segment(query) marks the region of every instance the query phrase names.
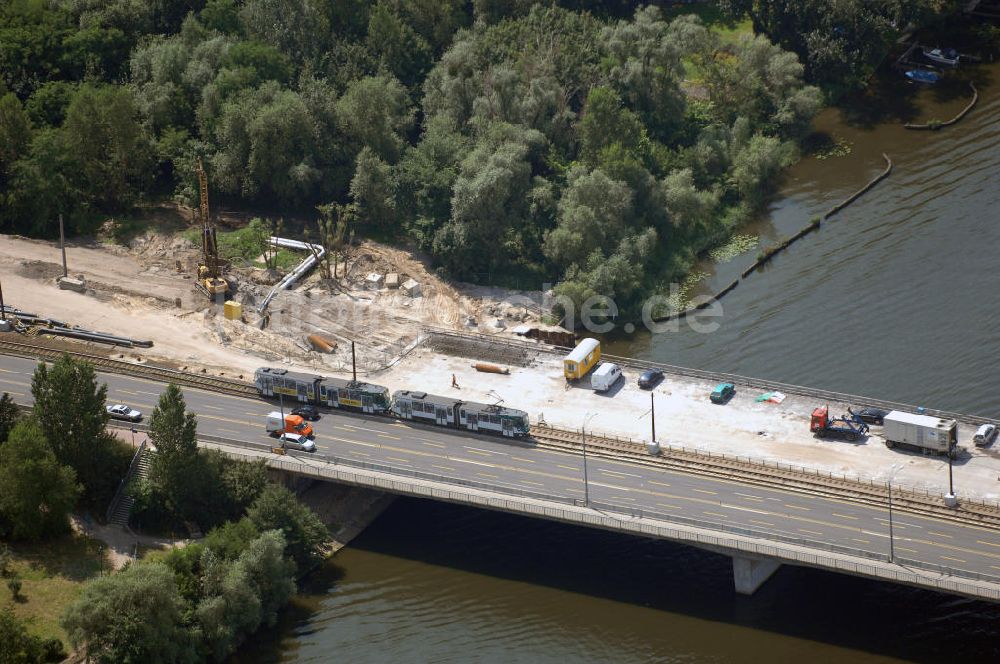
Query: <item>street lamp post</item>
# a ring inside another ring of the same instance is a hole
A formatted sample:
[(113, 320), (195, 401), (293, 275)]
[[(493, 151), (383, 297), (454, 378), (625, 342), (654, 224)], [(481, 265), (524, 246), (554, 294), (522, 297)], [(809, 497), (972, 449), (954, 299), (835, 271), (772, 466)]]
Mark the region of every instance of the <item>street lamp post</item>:
[(585, 505), (589, 507), (589, 490), (588, 475), (586, 451), (586, 439), (585, 428), (591, 419), (597, 415), (597, 413), (587, 413), (581, 428), (581, 435), (583, 455), (583, 471), (584, 483)]
[(650, 391), (651, 403), (651, 437), (652, 443), (656, 444), (655, 419), (655, 410), (654, 391)]
[(888, 483), (888, 515), (889, 537), (890, 550), (889, 555), (889, 562), (894, 562), (894, 544), (893, 531), (892, 508), (891, 483), (891, 478)]

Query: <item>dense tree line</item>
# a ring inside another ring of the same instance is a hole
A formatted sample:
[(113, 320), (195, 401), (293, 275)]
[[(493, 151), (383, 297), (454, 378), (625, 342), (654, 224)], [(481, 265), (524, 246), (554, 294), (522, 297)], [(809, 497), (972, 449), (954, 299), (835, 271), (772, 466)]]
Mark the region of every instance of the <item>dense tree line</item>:
[(678, 276), (696, 253), (725, 235), (761, 203), (775, 177), (795, 156), (795, 146), (821, 102), (818, 90), (805, 84), (800, 61), (762, 36), (725, 44), (690, 15), (667, 20), (659, 9), (623, 2), (460, 1), (204, 0), (137, 2), (130, 0), (15, 0), (0, 10), (0, 229), (49, 236), (60, 212), (76, 231), (86, 231), (102, 215), (123, 213), (142, 199), (163, 194), (196, 203), (194, 160), (203, 156), (215, 191), (246, 204), (315, 212), (316, 205), (345, 207), (361, 232), (391, 239), (412, 238), (454, 277), (515, 270), (562, 279), (561, 290), (578, 301), (599, 292), (628, 303), (660, 279)]
[(910, 26), (920, 26), (936, 18), (953, 12), (963, 4), (960, 0), (720, 0), (719, 4), (734, 16), (750, 15), (755, 32), (765, 35), (785, 49), (798, 55), (805, 66), (807, 78), (835, 95), (865, 85), (873, 71), (886, 55), (892, 42)]
[(92, 581), (66, 612), (62, 621), (75, 647), (85, 647), (91, 661), (108, 663), (164, 661), (169, 662), (225, 661), (247, 637), (262, 626), (272, 626), (294, 592), (296, 572), (317, 559), (319, 548), (329, 536), (324, 526), (289, 490), (271, 483), (264, 488), (241, 520), (227, 523), (209, 533), (204, 541), (150, 556), (112, 576)]

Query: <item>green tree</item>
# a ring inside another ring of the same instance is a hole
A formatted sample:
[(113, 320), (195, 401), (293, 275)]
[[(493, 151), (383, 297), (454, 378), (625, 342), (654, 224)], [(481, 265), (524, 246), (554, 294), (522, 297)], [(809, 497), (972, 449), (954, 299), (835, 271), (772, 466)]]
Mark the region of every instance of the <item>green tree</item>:
[(107, 385), (98, 385), (93, 366), (89, 363), (64, 354), (49, 367), (43, 361), (38, 364), (32, 379), (32, 393), (34, 400), (34, 421), (40, 425), (58, 460), (74, 469), (85, 490), (85, 496), (92, 498), (101, 495), (102, 487), (109, 483), (117, 484), (118, 478), (113, 476), (117, 469), (106, 466), (112, 445), (106, 432), (108, 417), (105, 408)]
[(202, 522), (205, 518), (196, 518), (199, 514), (203, 515), (207, 503), (204, 499), (207, 487), (212, 482), (207, 466), (199, 455), (197, 443), (197, 424), (195, 415), (186, 410), (186, 403), (179, 387), (171, 382), (162, 394), (149, 420), (149, 437), (156, 450), (151, 460), (148, 477), (150, 485), (166, 499), (171, 510), (181, 519)]
[(20, 102), (12, 92), (0, 97), (0, 187), (5, 186), (14, 163), (27, 153), (31, 137), (31, 123)]
[(205, 556), (205, 599), (199, 603), (196, 613), (200, 631), (212, 656), (220, 661), (231, 655), (244, 639), (262, 625), (273, 626), (276, 621), (278, 610), (284, 606), (294, 591), (294, 564), (284, 557), (285, 539), (279, 530), (270, 530), (253, 539), (232, 564), (213, 560), (211, 556)]
[(17, 618), (10, 607), (4, 607), (0, 612), (0, 664), (42, 664), (46, 662), (59, 661), (65, 656), (61, 642), (56, 639), (44, 640), (29, 633), (25, 624)]
[(67, 147), (77, 165), (74, 175), (88, 203), (106, 213), (130, 209), (149, 180), (152, 153), (150, 144), (138, 120), (138, 115), (131, 93), (125, 87), (84, 85), (79, 88), (68, 108), (63, 130)]
[(323, 51), (328, 42), (331, 33), (328, 15), (324, 9), (325, 4), (314, 0), (247, 0), (240, 12), (241, 21), (246, 31), (264, 43), (274, 44), (294, 62), (303, 62), (310, 61)]
[(558, 205), (558, 226), (545, 237), (545, 254), (557, 264), (565, 268), (575, 263), (582, 266), (592, 252), (612, 245), (624, 232), (628, 222), (632, 216), (632, 192), (625, 183), (612, 180), (599, 169), (588, 174), (584, 168), (571, 170), (567, 188)]
[(288, 551), (301, 570), (317, 560), (324, 545), (330, 537), (328, 530), (314, 513), (297, 499), (295, 495), (283, 486), (269, 483), (264, 490), (247, 511), (247, 516), (260, 532), (271, 530), (280, 530), (284, 535)]
[(72, 468), (59, 463), (39, 427), (34, 422), (22, 421), (11, 430), (6, 444), (0, 446), (0, 522), (7, 525), (11, 537), (15, 539), (38, 540), (65, 532), (69, 529), (68, 515), (75, 505), (81, 491)]
[(360, 222), (374, 229), (389, 229), (397, 222), (396, 213), (395, 188), (391, 168), (370, 148), (365, 146), (357, 156), (355, 175), (351, 182), (350, 191), (353, 207)]
[(75, 648), (85, 648), (89, 659), (100, 664), (137, 664), (197, 661), (190, 633), (182, 622), (183, 602), (171, 570), (161, 563), (138, 563), (126, 567), (116, 574), (99, 578), (87, 583), (79, 596), (65, 611), (61, 622)]
[(336, 103), (337, 115), (343, 132), (354, 155), (367, 145), (382, 159), (391, 164), (397, 161), (405, 143), (405, 134), (412, 126), (414, 115), (406, 88), (390, 75), (381, 75), (361, 79), (352, 83)]
[(414, 86), (418, 84), (432, 65), (432, 56), (431, 49), (427, 42), (395, 12), (390, 1), (380, 0), (371, 11), (366, 42), (370, 51), (378, 57), (382, 67), (407, 86)]
[(642, 122), (635, 114), (623, 107), (622, 103), (614, 91), (606, 87), (595, 87), (589, 92), (580, 122), (578, 133), (580, 144), (580, 157), (586, 164), (595, 165), (599, 162), (601, 152), (612, 145), (620, 145), (625, 153), (640, 157), (645, 153), (648, 142)]
[(7, 440), (8, 436), (20, 417), (20, 410), (9, 393), (4, 392), (0, 400), (0, 446)]

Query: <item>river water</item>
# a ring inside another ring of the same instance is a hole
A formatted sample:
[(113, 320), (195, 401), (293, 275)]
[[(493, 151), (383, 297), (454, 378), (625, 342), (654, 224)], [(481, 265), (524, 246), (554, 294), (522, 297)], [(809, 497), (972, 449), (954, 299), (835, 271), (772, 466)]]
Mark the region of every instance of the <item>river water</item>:
[[(259, 635), (241, 652), (238, 662), (737, 662), (1000, 662), (1000, 610), (995, 605), (786, 565), (752, 599), (733, 594), (729, 559), (682, 546), (417, 500), (400, 500), (358, 539), (312, 578), (276, 628)], [(790, 235), (883, 169), (883, 151), (895, 162), (892, 174), (872, 191), (748, 279), (724, 299), (720, 329), (708, 335), (681, 326), (676, 333), (611, 338), (609, 352), (960, 411), (1000, 416), (1000, 88), (993, 83), (1000, 68), (992, 64), (975, 72), (982, 99), (959, 125), (937, 132), (907, 132), (899, 122), (950, 118), (967, 102), (967, 87), (921, 91), (889, 84), (862, 106), (872, 117), (847, 117), (832, 108), (817, 118), (816, 128), (852, 144), (851, 155), (823, 160), (807, 157), (789, 171), (777, 202), (749, 231), (769, 241)], [(725, 264), (699, 266), (713, 275), (701, 285), (709, 292), (727, 283), (755, 258), (752, 251)]]

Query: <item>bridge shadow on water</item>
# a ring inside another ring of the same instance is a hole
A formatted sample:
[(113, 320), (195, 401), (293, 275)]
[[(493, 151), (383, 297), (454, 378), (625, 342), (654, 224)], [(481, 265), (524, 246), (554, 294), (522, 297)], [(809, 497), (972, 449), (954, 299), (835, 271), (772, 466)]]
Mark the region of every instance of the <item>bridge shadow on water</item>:
[[(651, 640), (651, 648), (664, 639), (669, 625), (691, 618), (755, 630), (756, 638), (741, 630), (723, 630), (759, 643), (763, 632), (886, 656), (921, 662), (963, 662), (1000, 661), (1000, 610), (994, 605), (913, 588), (800, 567), (784, 566), (752, 598), (734, 594), (730, 558), (675, 543), (634, 537), (425, 500), (401, 498), (350, 546), (348, 553), (369, 553), (418, 564), (417, 569), (455, 580), (455, 587), (447, 590), (457, 604), (471, 600), (489, 603), (497, 584), (484, 584), (482, 590), (466, 573), (570, 593), (564, 615), (548, 615), (547, 619), (574, 629), (623, 630)], [(335, 559), (303, 583), (303, 596), (283, 618), (283, 626), (301, 636), (315, 628), (310, 620), (320, 609), (324, 597), (338, 592), (338, 585), (349, 572)], [(508, 609), (498, 608), (497, 620), (517, 622), (522, 615), (503, 615)], [(608, 615), (606, 601), (621, 603), (621, 610)], [(533, 613), (533, 609), (514, 600), (519, 612)], [(728, 652), (742, 653), (739, 643)], [(746, 652), (741, 662), (755, 659)]]

